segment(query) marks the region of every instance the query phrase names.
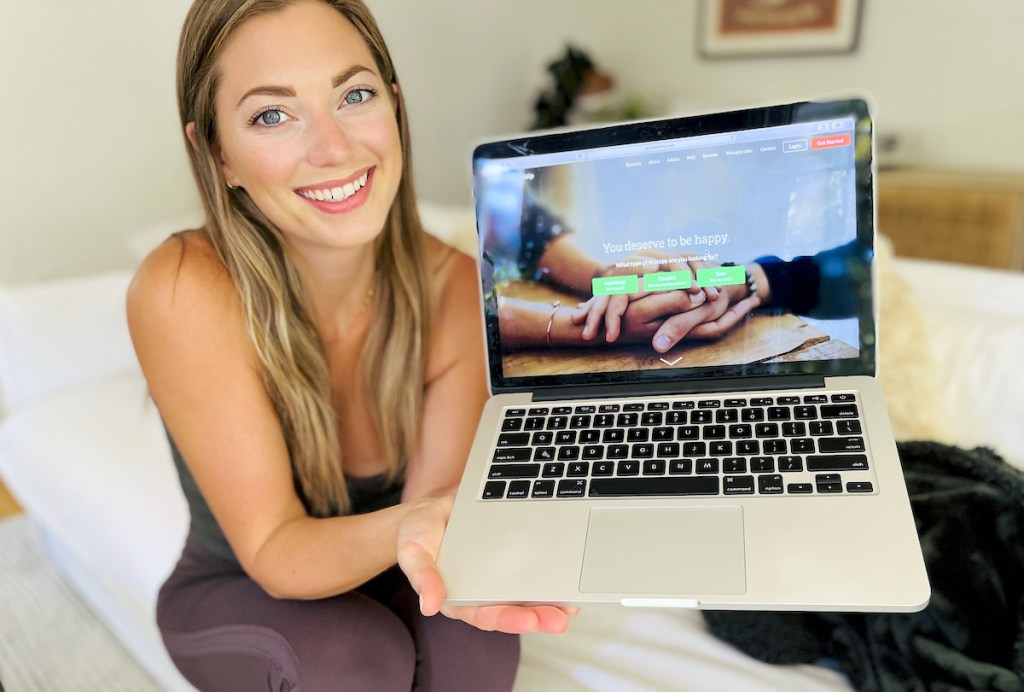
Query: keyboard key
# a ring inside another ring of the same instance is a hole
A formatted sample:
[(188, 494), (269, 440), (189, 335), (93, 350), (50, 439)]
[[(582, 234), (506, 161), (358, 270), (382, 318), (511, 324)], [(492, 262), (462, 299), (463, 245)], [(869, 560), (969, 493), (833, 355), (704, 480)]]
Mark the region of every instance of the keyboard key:
[(722, 460), (723, 473), (730, 474), (745, 474), (747, 471), (747, 462), (745, 458), (734, 457), (730, 457)]
[(610, 476), (614, 474), (615, 466), (612, 462), (605, 462), (597, 462), (592, 465), (592, 475), (596, 477), (601, 476)]
[(852, 435), (861, 434), (862, 430), (860, 422), (857, 420), (840, 420), (836, 422), (836, 430), (839, 435)]
[(817, 474), (815, 477), (815, 488), (818, 493), (826, 494), (835, 493), (841, 493), (843, 489), (840, 475), (836, 473), (828, 473), (826, 474)]
[(625, 431), (620, 428), (608, 428), (603, 431), (602, 436), (602, 442), (607, 443), (616, 443), (623, 442), (625, 438)]
[(580, 450), (579, 446), (563, 446), (558, 448), (558, 453), (557, 457), (559, 461), (566, 461), (564, 462), (579, 460)]
[(514, 448), (507, 448), (495, 450), (492, 460), (499, 463), (506, 462), (519, 462), (530, 461), (533, 453), (532, 449), (528, 447), (516, 447)]
[(771, 474), (767, 475), (762, 475), (758, 476), (758, 492), (761, 494), (781, 494), (784, 490), (784, 483), (781, 475), (777, 474)]
[(806, 462), (808, 471), (841, 471), (868, 470), (868, 461), (866, 455), (852, 455), (838, 454), (836, 455), (816, 455), (808, 456)]
[(833, 405), (824, 405), (820, 407), (821, 417), (826, 419), (847, 418), (858, 418), (858, 412), (857, 406), (853, 404), (845, 404)]
[(557, 497), (563, 498), (566, 497), (584, 497), (586, 493), (586, 487), (587, 481), (584, 479), (567, 479), (558, 481), (557, 492)]
[(504, 497), (505, 489), (506, 485), (504, 481), (489, 481), (485, 483), (482, 499), (499, 499)]
[(541, 475), (546, 478), (558, 478), (564, 475), (565, 464), (561, 463), (548, 463), (543, 465), (542, 473)]
[(508, 463), (490, 467), (488, 478), (492, 479), (535, 478), (540, 474), (541, 468), (541, 464), (521, 463)]
[(846, 490), (850, 493), (869, 493), (873, 492), (873, 486), (871, 482), (861, 481), (859, 482), (855, 481), (846, 483)]
[(669, 473), (675, 475), (688, 475), (692, 473), (692, 460), (688, 459), (678, 459), (669, 462)]
[(718, 459), (701, 459), (696, 462), (696, 472), (699, 474), (719, 474), (719, 463)]
[(690, 416), (690, 422), (694, 424), (703, 424), (710, 423), (713, 419), (713, 412), (709, 410), (698, 410), (692, 412)]
[(631, 456), (637, 459), (645, 459), (652, 458), (654, 454), (654, 445), (650, 443), (644, 443), (640, 444), (634, 444), (631, 448)]
[(620, 476), (635, 476), (639, 474), (640, 468), (640, 464), (638, 461), (628, 460), (618, 462), (617, 467), (617, 474)]
[(756, 440), (744, 440), (742, 439), (736, 442), (736, 450), (737, 454), (749, 456), (760, 454), (760, 443)]
[(841, 403), (852, 402), (856, 400), (855, 395), (850, 393), (839, 393), (831, 395), (831, 401), (834, 403)]
[(719, 495), (719, 480), (718, 476), (696, 477), (667, 476), (658, 478), (652, 477), (628, 478), (610, 478), (592, 479), (590, 489), (590, 497), (639, 496), (676, 496), (699, 495)]
[(582, 454), (582, 458), (589, 461), (598, 460), (602, 459), (604, 454), (604, 447), (600, 445), (588, 445), (583, 447)]
[(526, 410), (522, 408), (508, 408), (510, 409), (505, 409), (504, 414), (505, 418), (516, 417), (521, 417), (526, 415)]
[(810, 438), (798, 438), (790, 440), (790, 452), (794, 454), (806, 454), (814, 452), (815, 450), (814, 440)]
[(752, 472), (757, 473), (772, 473), (775, 469), (775, 465), (774, 458), (758, 456), (750, 458), (750, 467)]
[(504, 432), (512, 432), (522, 430), (524, 423), (524, 418), (507, 418), (502, 421), (501, 430)]
[(555, 460), (555, 447), (552, 446), (536, 447), (533, 461), (538, 462), (546, 462)]
[(723, 477), (723, 493), (727, 495), (754, 494), (754, 477), (749, 475), (727, 475)]
[(585, 462), (575, 462), (568, 465), (566, 475), (569, 477), (586, 477), (589, 473), (589, 463)]
[(497, 447), (520, 447), (528, 445), (530, 442), (530, 435), (527, 433), (503, 433), (498, 436)]
[(527, 498), (530, 492), (531, 482), (527, 480), (518, 480), (509, 482), (508, 491), (506, 497), (510, 499), (520, 499)]
[(627, 433), (626, 438), (628, 442), (649, 442), (650, 430), (643, 428), (631, 428)]
[(577, 432), (573, 430), (566, 431), (559, 431), (555, 436), (555, 443), (558, 445), (570, 445), (575, 444), (576, 440)]
[(536, 498), (549, 498), (554, 496), (555, 481), (551, 480), (538, 480), (534, 482), (531, 497)]
[(666, 467), (666, 462), (663, 460), (648, 460), (643, 463), (642, 470), (643, 475), (664, 475)]
[(787, 492), (791, 494), (811, 494), (813, 491), (813, 486), (809, 483), (791, 483), (787, 485)]
[(861, 437), (840, 437), (834, 438), (823, 439), (819, 441), (819, 451), (824, 453), (837, 452), (861, 452), (866, 451), (864, 439)]
[(778, 458), (778, 466), (780, 472), (799, 472), (803, 471), (803, 463), (801, 457), (793, 456), (782, 456)]

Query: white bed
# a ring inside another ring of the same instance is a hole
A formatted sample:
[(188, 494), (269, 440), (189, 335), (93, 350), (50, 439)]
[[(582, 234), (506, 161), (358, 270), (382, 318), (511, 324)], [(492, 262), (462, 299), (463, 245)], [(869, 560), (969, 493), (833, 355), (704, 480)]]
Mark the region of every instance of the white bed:
[[(157, 415), (134, 359), (123, 317), (123, 299), (131, 271), (118, 272), (0, 290), (0, 411), (0, 475), (44, 534), (49, 552), (72, 586), (166, 690), (189, 690), (165, 655), (152, 617), (157, 590), (177, 557), (187, 529), (187, 514)], [(899, 437), (994, 447), (1013, 463), (1024, 466), (1024, 397), (1024, 371), (1016, 361), (1024, 350), (1024, 274), (889, 257), (885, 244), (880, 245), (881, 307), (881, 374)], [(844, 678), (823, 666), (775, 667), (759, 663), (709, 635), (698, 612), (606, 607), (585, 609), (565, 636), (526, 635), (517, 690), (848, 690)], [(472, 246), (471, 226), (463, 210), (424, 205), (424, 220), (436, 234), (460, 247)], [(140, 252), (152, 243), (152, 232), (133, 239)]]

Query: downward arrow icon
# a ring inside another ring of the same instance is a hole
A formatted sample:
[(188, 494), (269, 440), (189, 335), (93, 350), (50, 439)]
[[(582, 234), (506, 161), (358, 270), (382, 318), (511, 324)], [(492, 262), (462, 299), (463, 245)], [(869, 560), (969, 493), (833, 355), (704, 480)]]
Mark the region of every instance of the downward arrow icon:
[(670, 362), (670, 361), (665, 360), (664, 358), (660, 358), (658, 359), (670, 366), (674, 365), (680, 361), (682, 357), (681, 356)]

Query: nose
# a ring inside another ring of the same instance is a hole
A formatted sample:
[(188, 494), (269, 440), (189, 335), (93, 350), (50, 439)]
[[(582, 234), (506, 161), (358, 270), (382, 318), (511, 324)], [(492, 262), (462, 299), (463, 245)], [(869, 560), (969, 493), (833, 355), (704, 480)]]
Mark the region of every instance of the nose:
[(352, 141), (343, 124), (329, 114), (322, 114), (311, 119), (307, 133), (308, 137), (308, 159), (311, 165), (318, 166), (330, 166), (344, 160), (352, 152)]

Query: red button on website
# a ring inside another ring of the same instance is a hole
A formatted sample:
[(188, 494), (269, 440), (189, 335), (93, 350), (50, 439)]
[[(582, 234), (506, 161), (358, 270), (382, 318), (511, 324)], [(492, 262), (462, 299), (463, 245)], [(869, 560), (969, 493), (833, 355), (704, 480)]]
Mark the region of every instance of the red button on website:
[(850, 144), (850, 134), (844, 134), (842, 135), (826, 136), (813, 138), (811, 143), (812, 149), (817, 149), (834, 147), (847, 146)]

